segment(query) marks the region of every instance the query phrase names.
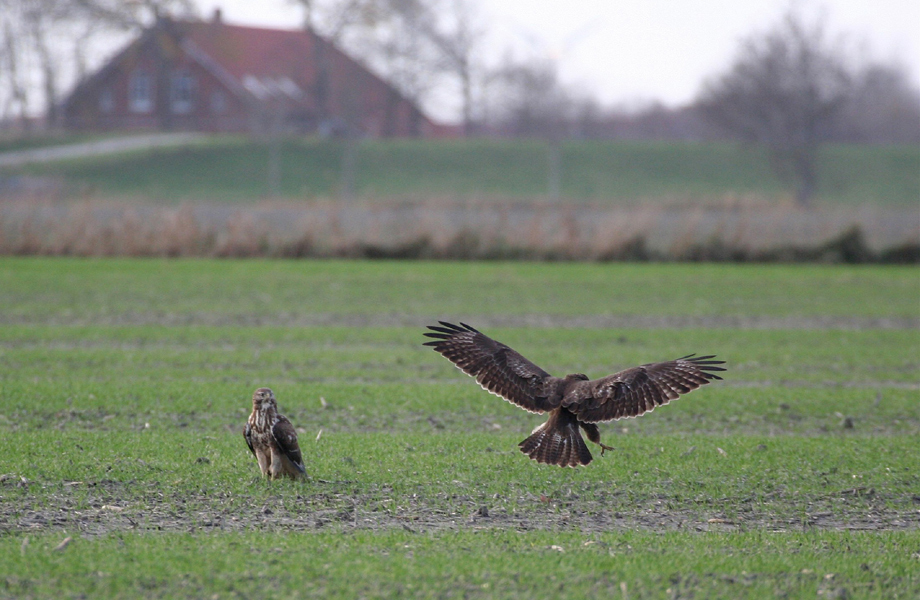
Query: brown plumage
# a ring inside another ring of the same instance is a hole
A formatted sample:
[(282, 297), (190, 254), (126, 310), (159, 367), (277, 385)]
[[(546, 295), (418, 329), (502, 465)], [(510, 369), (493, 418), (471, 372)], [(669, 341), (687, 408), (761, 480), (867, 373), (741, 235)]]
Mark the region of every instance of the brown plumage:
[(257, 459), (262, 475), (271, 479), (278, 479), (286, 476), (295, 479), (307, 477), (295, 429), (287, 418), (277, 412), (276, 398), (270, 388), (259, 388), (253, 393), (253, 410), (244, 429), (244, 437), (250, 450)]
[(521, 451), (537, 462), (562, 466), (586, 465), (592, 461), (592, 456), (579, 430), (583, 429), (589, 441), (600, 445), (602, 452), (612, 448), (601, 443), (599, 430), (595, 423), (642, 415), (720, 377), (713, 372), (725, 371), (713, 355), (696, 357), (689, 355), (675, 360), (646, 364), (592, 381), (582, 374), (570, 374), (563, 378), (554, 377), (509, 347), (494, 340), (466, 324), (455, 325), (441, 321), (439, 326), (429, 326), (425, 336), (435, 339), (424, 344), (433, 348), (478, 382), (484, 389), (532, 413), (550, 413), (547, 421), (535, 429), (530, 436), (519, 444)]

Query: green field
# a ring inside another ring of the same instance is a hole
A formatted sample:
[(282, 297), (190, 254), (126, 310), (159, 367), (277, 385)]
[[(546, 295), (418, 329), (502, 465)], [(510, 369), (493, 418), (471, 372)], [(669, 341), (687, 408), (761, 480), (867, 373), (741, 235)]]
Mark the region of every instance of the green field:
[[(0, 273), (0, 598), (105, 597), (529, 598), (915, 598), (920, 591), (920, 270), (906, 267), (664, 265), (315, 261), (2, 259)], [(717, 354), (728, 362), (725, 379), (638, 419), (601, 424), (602, 439), (616, 449), (581, 469), (560, 469), (530, 462), (515, 446), (542, 420), (490, 395), (422, 343), (424, 326), (438, 319), (464, 320), (510, 345), (555, 375), (581, 371), (595, 378), (628, 366), (697, 352)], [(299, 431), (310, 481), (264, 483), (241, 435), (254, 388), (269, 385)]]
[[(726, 143), (615, 142), (574, 141), (563, 144), (561, 194), (564, 198), (599, 202), (661, 200), (685, 202), (751, 195), (768, 199), (790, 196), (787, 188), (772, 172), (764, 151)], [(547, 150), (540, 141), (478, 140), (425, 141), (399, 140), (365, 140), (358, 145), (355, 190), (362, 197), (529, 198), (547, 195)], [(151, 150), (25, 167), (19, 172), (63, 178), (75, 195), (134, 197), (172, 202), (202, 200), (247, 201), (267, 195), (268, 145), (226, 136), (183, 148)], [(854, 204), (913, 205), (920, 196), (920, 150), (916, 147), (831, 146), (822, 150), (818, 202)], [(285, 141), (281, 147), (281, 195), (294, 198), (336, 197), (341, 191), (342, 144), (335, 141), (304, 139)]]

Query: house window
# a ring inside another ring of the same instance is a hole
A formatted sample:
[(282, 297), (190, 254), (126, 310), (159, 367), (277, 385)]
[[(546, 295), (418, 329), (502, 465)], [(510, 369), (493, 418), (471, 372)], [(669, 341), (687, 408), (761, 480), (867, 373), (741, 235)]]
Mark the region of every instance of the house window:
[(187, 72), (178, 72), (173, 74), (171, 81), (170, 104), (172, 112), (176, 114), (187, 114), (192, 111), (194, 104), (194, 80), (191, 74)]
[(227, 108), (227, 101), (224, 92), (220, 90), (215, 90), (211, 95), (210, 104), (212, 113), (217, 114), (222, 114), (226, 112)]
[(98, 108), (101, 113), (111, 113), (114, 109), (114, 97), (111, 89), (107, 88), (101, 91), (98, 101)]
[(148, 113), (152, 111), (154, 103), (153, 92), (153, 79), (150, 74), (142, 71), (137, 71), (131, 76), (129, 84), (129, 111), (136, 113)]

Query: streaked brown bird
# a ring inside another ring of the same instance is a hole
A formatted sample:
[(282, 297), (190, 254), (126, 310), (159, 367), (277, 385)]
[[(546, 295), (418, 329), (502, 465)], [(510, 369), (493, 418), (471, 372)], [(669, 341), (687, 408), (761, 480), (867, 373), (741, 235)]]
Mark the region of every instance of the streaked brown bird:
[(294, 427), (286, 417), (278, 413), (276, 400), (271, 388), (259, 388), (253, 393), (253, 409), (244, 429), (244, 436), (249, 448), (257, 459), (262, 475), (271, 479), (286, 477), (297, 479), (306, 477), (306, 472)]
[(549, 413), (548, 420), (533, 430), (532, 434), (519, 444), (521, 451), (537, 462), (572, 467), (589, 464), (593, 458), (579, 430), (583, 428), (588, 440), (601, 446), (602, 452), (614, 449), (602, 443), (597, 423), (642, 415), (720, 377), (713, 372), (724, 371), (722, 360), (712, 360), (714, 355), (696, 357), (692, 354), (675, 360), (646, 364), (593, 380), (582, 374), (570, 374), (563, 378), (552, 376), (514, 350), (464, 323), (457, 325), (441, 321), (439, 326), (429, 326), (425, 336), (435, 339), (424, 344), (433, 348), (478, 382), (486, 390), (532, 413)]

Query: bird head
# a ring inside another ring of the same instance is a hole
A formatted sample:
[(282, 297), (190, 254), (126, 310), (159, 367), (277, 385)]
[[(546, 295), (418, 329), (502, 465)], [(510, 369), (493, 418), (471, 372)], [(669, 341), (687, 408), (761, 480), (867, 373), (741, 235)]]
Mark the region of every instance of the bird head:
[(253, 406), (255, 410), (264, 410), (270, 408), (276, 408), (276, 401), (272, 390), (268, 388), (258, 388), (253, 395)]
[(575, 374), (571, 374), (567, 375), (565, 379), (571, 381), (587, 381), (590, 379), (584, 374), (577, 373)]

